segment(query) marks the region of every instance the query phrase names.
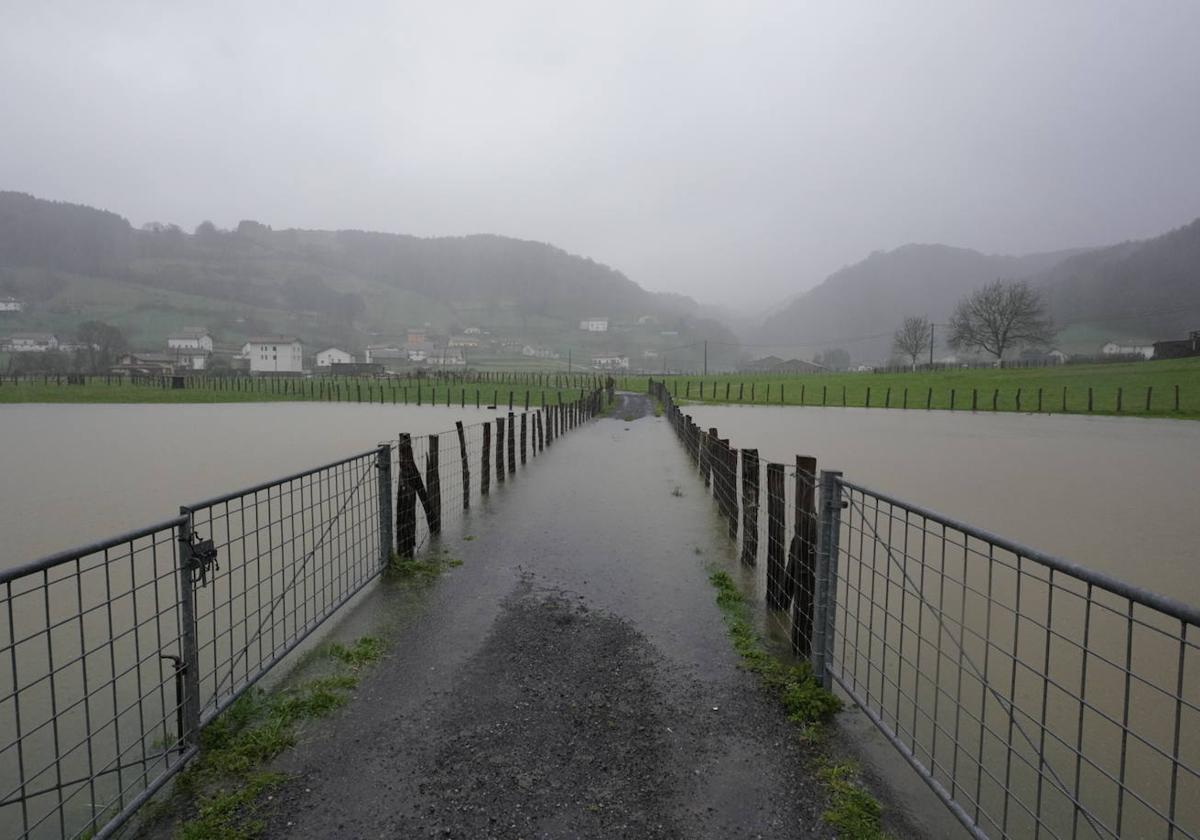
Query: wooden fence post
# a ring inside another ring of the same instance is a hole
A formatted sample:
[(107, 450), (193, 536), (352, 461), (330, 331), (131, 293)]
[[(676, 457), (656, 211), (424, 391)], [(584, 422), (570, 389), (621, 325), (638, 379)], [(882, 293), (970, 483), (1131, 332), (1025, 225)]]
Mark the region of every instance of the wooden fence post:
[(527, 412), (523, 412), (520, 416), (520, 462), (522, 466), (526, 465), (527, 439)]
[(508, 449), (508, 472), (513, 475), (516, 471), (516, 457), (515, 434), (516, 425), (514, 413), (510, 411), (508, 415), (508, 429), (507, 433)]
[(469, 508), (470, 495), (470, 476), (468, 452), (464, 427), (462, 421), (456, 421), (455, 425), (460, 449), (462, 488), (463, 506), (464, 510)]
[(483, 436), (482, 441), (481, 470), (480, 487), (481, 496), (488, 495), (490, 488), (490, 462), (491, 440), (491, 423), (483, 422), (482, 427)]
[(758, 545), (758, 517), (760, 494), (759, 456), (757, 449), (741, 449), (742, 479), (742, 540), (741, 563), (750, 566), (756, 565)]
[(425, 475), (426, 497), (425, 501), (427, 521), (431, 535), (441, 533), (441, 502), (439, 456), (439, 434), (431, 434), (428, 438), (428, 444), (429, 448), (426, 455), (426, 471)]
[(497, 417), (495, 421), (496, 425), (496, 477), (497, 483), (503, 483), (505, 480), (505, 468), (504, 464), (505, 456), (505, 419), (502, 417)]
[(1120, 414), (1122, 410), (1123, 396), (1123, 391), (1122, 387), (1118, 387), (1116, 397), (1116, 412)]
[(416, 533), (416, 503), (419, 495), (425, 504), (425, 492), (414, 457), (411, 436), (402, 432), (399, 436), (398, 456), (399, 472), (397, 487), (396, 524), (397, 552), (402, 556), (411, 557), (415, 551)]
[(728, 533), (731, 540), (736, 540), (739, 525), (738, 518), (737, 463), (737, 451), (731, 448), (728, 439), (721, 441), (721, 452), (723, 468), (723, 480), (725, 503), (725, 514), (728, 520)]
[(768, 525), (767, 569), (767, 585), (766, 596), (767, 606), (772, 609), (782, 609), (787, 605), (786, 584), (786, 570), (784, 557), (785, 521), (784, 468), (782, 464), (768, 463), (767, 469)]
[(788, 577), (792, 599), (792, 649), (797, 656), (807, 657), (811, 651), (813, 617), (815, 608), (815, 569), (817, 522), (815, 509), (816, 459), (808, 456), (796, 456), (795, 496), (794, 513), (795, 529), (789, 552)]

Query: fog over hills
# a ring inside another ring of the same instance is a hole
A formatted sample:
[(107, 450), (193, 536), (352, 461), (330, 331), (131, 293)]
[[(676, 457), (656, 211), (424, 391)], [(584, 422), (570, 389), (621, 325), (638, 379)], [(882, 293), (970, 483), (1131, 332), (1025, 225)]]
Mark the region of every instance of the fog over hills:
[[(1060, 332), (1058, 342), (1071, 352), (1095, 352), (1106, 339), (1149, 339), (1174, 337), (1200, 325), (1200, 224), (1200, 219), (1160, 237), (1103, 248), (1077, 249), (1019, 256), (986, 255), (973, 250), (939, 245), (912, 244), (870, 256), (829, 276), (823, 283), (785, 303), (763, 323), (758, 339), (778, 346), (777, 352), (810, 357), (821, 350), (842, 346), (856, 362), (879, 362), (889, 358), (892, 333), (906, 315), (924, 315), (936, 323), (945, 323), (961, 296), (995, 279), (1026, 279), (1041, 291)], [(940, 343), (937, 353), (947, 352)]]
[[(360, 231), (275, 230), (258, 221), (243, 221), (233, 230), (221, 230), (206, 222), (190, 234), (171, 224), (150, 223), (137, 230), (116, 213), (4, 191), (0, 196), (0, 292), (32, 302), (18, 327), (69, 332), (82, 320), (106, 319), (123, 328), (135, 346), (157, 347), (168, 332), (190, 324), (208, 325), (228, 345), (260, 332), (294, 332), (311, 345), (337, 343), (359, 348), (369, 341), (403, 336), (406, 328), (424, 326), (447, 333), (475, 325), (515, 339), (566, 347), (587, 338), (595, 348), (628, 352), (629, 346), (678, 346), (699, 336), (733, 343), (734, 336), (688, 296), (650, 293), (615, 269), (544, 243), (488, 235), (430, 238)], [(621, 324), (650, 320), (636, 337), (608, 335), (601, 348), (596, 337), (579, 335), (578, 320), (597, 315)]]

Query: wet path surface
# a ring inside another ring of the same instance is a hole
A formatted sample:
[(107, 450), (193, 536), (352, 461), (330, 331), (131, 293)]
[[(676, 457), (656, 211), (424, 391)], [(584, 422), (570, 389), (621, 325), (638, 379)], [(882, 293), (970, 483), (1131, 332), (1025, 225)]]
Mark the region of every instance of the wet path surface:
[(681, 450), (644, 397), (624, 397), (615, 412), (565, 436), (446, 531), (441, 547), (462, 562), (417, 597), (384, 584), (348, 619), (368, 633), (372, 621), (391, 624), (388, 656), (370, 670), (348, 707), (310, 729), (278, 766), (293, 777), (276, 795), (267, 837), (648, 837), (830, 837), (819, 817), (826, 803), (808, 773), (796, 731), (737, 664), (707, 580), (705, 565), (731, 551), (709, 504), (691, 497), (703, 492)]

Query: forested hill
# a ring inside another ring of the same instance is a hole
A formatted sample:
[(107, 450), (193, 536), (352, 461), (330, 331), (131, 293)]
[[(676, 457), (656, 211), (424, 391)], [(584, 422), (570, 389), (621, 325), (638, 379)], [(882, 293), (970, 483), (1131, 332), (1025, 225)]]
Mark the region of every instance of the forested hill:
[(961, 294), (1000, 277), (1029, 277), (1077, 252), (1062, 252), (1019, 257), (986, 255), (972, 250), (945, 246), (912, 244), (887, 252), (875, 252), (864, 260), (830, 275), (823, 283), (798, 297), (766, 321), (763, 331), (766, 341), (801, 345), (792, 354), (808, 357), (822, 350), (838, 346), (850, 352), (853, 362), (871, 362), (889, 358), (892, 333), (907, 314), (927, 315), (934, 322), (946, 322)]
[(1200, 329), (1200, 218), (1160, 237), (1093, 250), (1067, 259), (1037, 277), (1036, 284), (1043, 290), (1052, 312), (1061, 324), (1100, 335), (1099, 330), (1143, 340), (1183, 337), (1191, 330)]
[(1179, 337), (1200, 326), (1200, 219), (1183, 227), (1155, 238), (1108, 247), (1046, 253), (1018, 257), (987, 255), (972, 250), (936, 245), (907, 245), (889, 252), (877, 252), (861, 262), (834, 273), (820, 285), (794, 299), (766, 321), (763, 332), (767, 341), (810, 345), (800, 352), (806, 356), (835, 345), (849, 351), (854, 362), (886, 361), (890, 353), (891, 335), (906, 315), (923, 315), (944, 324), (961, 296), (995, 279), (1025, 279), (1042, 291), (1050, 313), (1060, 330), (1055, 343), (1069, 352), (1096, 353), (1106, 340), (1143, 341)]
[(0, 292), (41, 303), (46, 328), (70, 321), (69, 313), (114, 319), (143, 345), (184, 324), (202, 323), (233, 338), (258, 331), (299, 332), (308, 340), (362, 344), (368, 337), (402, 334), (404, 327), (426, 325), (447, 332), (475, 325), (547, 342), (578, 327), (578, 319), (599, 315), (620, 323), (651, 314), (663, 330), (681, 333), (672, 343), (697, 335), (734, 340), (725, 328), (704, 317), (692, 299), (648, 292), (615, 269), (546, 244), (489, 235), (435, 238), (357, 231), (274, 230), (260, 222), (244, 221), (231, 231), (205, 223), (190, 234), (173, 225), (152, 223), (136, 229), (113, 212), (0, 191)]

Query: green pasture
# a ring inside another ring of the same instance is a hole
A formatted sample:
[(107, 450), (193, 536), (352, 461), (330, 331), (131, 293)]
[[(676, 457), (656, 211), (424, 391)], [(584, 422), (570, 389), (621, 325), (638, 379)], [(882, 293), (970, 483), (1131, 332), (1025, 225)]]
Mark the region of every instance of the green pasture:
[[(669, 376), (664, 379), (679, 401), (699, 403), (854, 407), (992, 411), (1153, 416), (1200, 419), (1200, 358), (1148, 362), (995, 369), (991, 368), (907, 373), (840, 373), (793, 375), (725, 374), (709, 376)], [(617, 384), (623, 389), (645, 391), (647, 377), (620, 377)]]
[(82, 383), (73, 383), (65, 376), (0, 377), (0, 403), (217, 403), (294, 401), (342, 402), (405, 405), (498, 406), (524, 408), (527, 396), (530, 407), (570, 402), (596, 387), (595, 381), (587, 375), (513, 373), (496, 373), (456, 380), (356, 377), (186, 377), (184, 388), (172, 388), (170, 380), (152, 379), (134, 383), (120, 377), (87, 376)]

